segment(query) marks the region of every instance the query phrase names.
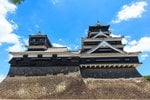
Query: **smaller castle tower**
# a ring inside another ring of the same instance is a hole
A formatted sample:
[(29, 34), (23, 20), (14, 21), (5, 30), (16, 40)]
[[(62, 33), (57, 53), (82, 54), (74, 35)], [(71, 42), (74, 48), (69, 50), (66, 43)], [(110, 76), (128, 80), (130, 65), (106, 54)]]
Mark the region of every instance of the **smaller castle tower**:
[(26, 46), (28, 51), (44, 51), (48, 49), (48, 48), (52, 48), (52, 45), (47, 36), (48, 35), (44, 35), (40, 32), (35, 35), (30, 35), (29, 38), (29, 46)]
[(10, 70), (8, 74), (10, 76), (42, 76), (54, 74), (53, 75), (59, 74), (61, 73), (66, 74), (70, 72), (75, 72), (79, 71), (79, 54), (73, 53), (69, 51), (68, 51), (67, 47), (53, 47), (47, 36), (41, 33), (37, 33), (39, 34), (31, 35), (29, 37), (29, 45), (25, 47), (27, 47), (27, 51), (21, 52), (10, 52), (11, 55), (13, 55), (13, 57), (10, 61)]

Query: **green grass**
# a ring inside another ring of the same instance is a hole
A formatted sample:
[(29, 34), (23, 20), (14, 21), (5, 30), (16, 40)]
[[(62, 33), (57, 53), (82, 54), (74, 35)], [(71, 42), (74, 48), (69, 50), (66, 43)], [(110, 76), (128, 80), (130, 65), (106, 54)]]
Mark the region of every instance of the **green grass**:
[(144, 76), (144, 80), (145, 79), (149, 81), (150, 81), (150, 75), (146, 76)]

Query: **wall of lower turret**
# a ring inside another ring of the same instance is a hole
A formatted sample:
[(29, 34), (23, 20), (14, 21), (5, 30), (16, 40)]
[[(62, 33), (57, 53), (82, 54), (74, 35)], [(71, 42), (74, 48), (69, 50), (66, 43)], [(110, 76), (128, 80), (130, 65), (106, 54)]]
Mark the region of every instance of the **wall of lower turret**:
[(141, 76), (137, 70), (135, 69), (137, 68), (109, 68), (93, 69), (79, 69), (79, 66), (58, 66), (42, 67), (34, 67), (30, 66), (32, 67), (11, 67), (9, 72), (8, 75), (9, 76), (11, 77), (16, 76), (39, 76), (52, 75), (56, 75), (61, 73), (64, 74), (68, 74), (68, 73), (80, 71), (81, 76), (84, 78), (128, 78), (141, 77)]
[[(79, 57), (67, 58), (56, 59), (52, 58), (46, 58), (42, 57), (44, 58), (13, 58), (10, 62), (11, 65), (10, 70), (8, 74), (8, 76), (43, 76), (51, 74), (56, 75), (61, 73), (66, 74), (70, 73), (71, 72), (75, 72), (80, 71), (82, 77), (87, 78), (126, 78), (137, 77), (141, 77), (141, 76), (136, 69), (136, 68), (133, 67), (129, 68), (98, 68), (100, 69), (92, 68), (84, 68), (84, 69), (79, 67), (80, 63), (84, 64), (91, 63), (97, 63), (92, 61), (92, 60), (96, 58), (92, 58), (91, 62), (86, 62), (85, 63), (86, 59), (79, 59)], [(102, 62), (105, 63), (107, 62)]]
[(85, 78), (128, 78), (141, 77), (140, 73), (135, 69), (137, 68), (103, 68), (99, 69), (80, 69), (81, 72), (81, 76)]
[(71, 72), (75, 72), (79, 71), (79, 67), (77, 66), (56, 66), (42, 67), (35, 67), (29, 66), (31, 67), (27, 66), (29, 67), (11, 67), (9, 71), (8, 76), (12, 77), (15, 76), (39, 76), (52, 75), (56, 75), (61, 73), (66, 74), (70, 73)]

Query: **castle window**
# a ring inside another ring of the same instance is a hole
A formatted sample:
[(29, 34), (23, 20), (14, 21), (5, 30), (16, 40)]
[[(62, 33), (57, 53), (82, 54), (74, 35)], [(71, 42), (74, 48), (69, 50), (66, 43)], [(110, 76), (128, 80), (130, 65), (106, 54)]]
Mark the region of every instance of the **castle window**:
[(29, 56), (27, 55), (23, 55), (23, 58), (27, 58)]
[(67, 60), (71, 60), (73, 58), (69, 57), (68, 56)]
[(32, 39), (32, 42), (36, 42), (36, 39)]
[(72, 63), (77, 63), (79, 61), (77, 60), (71, 60)]
[(59, 60), (63, 59), (59, 57), (57, 59)]
[(42, 54), (38, 54), (38, 58), (42, 58), (44, 56)]
[(125, 61), (130, 61), (130, 58), (126, 58)]
[(92, 61), (88, 59), (87, 59), (86, 61)]
[(57, 58), (57, 54), (52, 54), (53, 59), (54, 58)]

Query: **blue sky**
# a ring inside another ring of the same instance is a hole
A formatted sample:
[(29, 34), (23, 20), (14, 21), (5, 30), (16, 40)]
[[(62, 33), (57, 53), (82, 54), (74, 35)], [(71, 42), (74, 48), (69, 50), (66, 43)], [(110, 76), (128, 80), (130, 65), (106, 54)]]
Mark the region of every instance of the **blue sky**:
[(144, 63), (137, 70), (143, 75), (150, 75), (150, 44), (149, 46), (150, 40), (150, 22), (149, 24), (150, 16), (150, 1), (148, 0), (89, 0), (26, 0), (20, 5), (15, 6), (7, 1), (9, 0), (0, 0), (0, 51), (1, 49), (0, 56), (0, 78), (6, 76), (8, 72), (9, 68), (8, 62), (10, 58), (9, 51), (22, 51), (25, 49), (24, 46), (27, 43), (28, 35), (38, 33), (36, 32), (40, 31), (45, 34), (47, 34), (50, 40), (54, 46), (66, 46), (72, 50), (77, 50), (81, 48), (81, 37), (85, 37), (89, 25), (95, 25), (98, 19), (104, 25), (110, 24), (110, 29), (114, 36), (123, 36), (125, 37), (123, 41), (126, 45), (125, 50), (129, 52), (138, 51), (142, 51), (142, 54), (139, 55), (140, 61)]

